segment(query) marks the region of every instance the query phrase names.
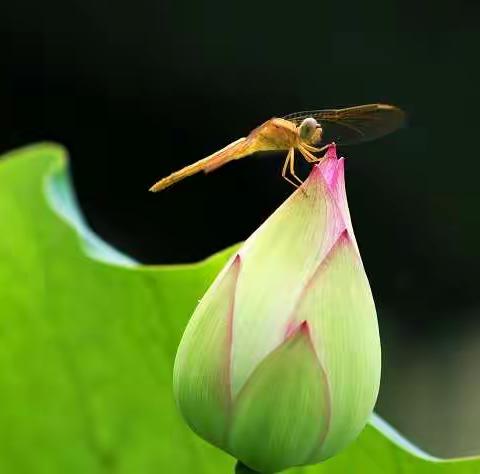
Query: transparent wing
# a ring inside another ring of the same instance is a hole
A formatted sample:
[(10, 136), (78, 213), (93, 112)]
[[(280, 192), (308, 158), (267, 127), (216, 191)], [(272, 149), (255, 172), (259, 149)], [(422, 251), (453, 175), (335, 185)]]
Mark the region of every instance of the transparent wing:
[(383, 104), (368, 104), (364, 105), (340, 109), (332, 109), (305, 111), (295, 113), (287, 115), (283, 118), (299, 125), (305, 118), (312, 117), (321, 124), (323, 131), (322, 143), (328, 143), (333, 141), (340, 144), (354, 144), (372, 140), (388, 134), (403, 126), (405, 122), (405, 113), (400, 109), (394, 106)]

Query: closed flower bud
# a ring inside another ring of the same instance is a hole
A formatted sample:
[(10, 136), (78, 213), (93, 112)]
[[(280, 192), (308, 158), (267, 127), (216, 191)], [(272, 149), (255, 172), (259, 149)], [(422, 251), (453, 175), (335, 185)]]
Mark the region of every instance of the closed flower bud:
[(177, 353), (174, 372), (174, 392), (179, 408), (189, 426), (201, 437), (227, 452), (256, 472), (273, 473), (295, 466), (317, 463), (330, 457), (354, 440), (366, 423), (375, 405), (380, 379), (380, 343), (374, 303), (353, 232), (345, 192), (343, 159), (338, 159), (333, 145), (324, 160), (314, 167), (308, 179), (244, 244), (215, 280), (197, 307), (185, 331)]

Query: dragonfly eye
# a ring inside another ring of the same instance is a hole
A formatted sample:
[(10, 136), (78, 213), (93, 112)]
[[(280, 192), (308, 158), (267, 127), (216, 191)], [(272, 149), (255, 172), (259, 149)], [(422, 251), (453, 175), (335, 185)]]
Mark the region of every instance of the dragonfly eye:
[(308, 141), (312, 138), (316, 131), (320, 126), (318, 122), (314, 119), (314, 118), (310, 117), (303, 120), (299, 127), (299, 134), (302, 140)]

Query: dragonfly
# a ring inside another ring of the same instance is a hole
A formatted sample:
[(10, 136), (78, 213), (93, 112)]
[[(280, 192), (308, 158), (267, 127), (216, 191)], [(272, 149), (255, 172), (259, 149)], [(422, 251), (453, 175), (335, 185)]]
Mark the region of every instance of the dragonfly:
[(287, 155), (281, 173), (283, 178), (296, 187), (304, 182), (295, 173), (295, 154), (297, 150), (308, 163), (316, 163), (325, 158), (325, 154), (318, 156), (334, 144), (347, 145), (370, 141), (388, 134), (400, 128), (405, 123), (405, 113), (398, 107), (386, 104), (377, 103), (343, 108), (305, 111), (293, 113), (280, 118), (271, 118), (253, 130), (248, 135), (229, 144), (220, 150), (161, 179), (151, 186), (150, 191), (156, 192), (163, 190), (184, 179), (201, 171), (208, 173), (231, 161), (243, 158), (258, 152), (275, 151), (286, 151)]

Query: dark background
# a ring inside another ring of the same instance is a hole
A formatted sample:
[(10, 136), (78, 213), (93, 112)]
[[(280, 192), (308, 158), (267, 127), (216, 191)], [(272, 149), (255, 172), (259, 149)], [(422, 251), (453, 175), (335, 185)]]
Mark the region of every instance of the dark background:
[(106, 3), (82, 0), (34, 2), (4, 2), (0, 8), (0, 152), (41, 140), (61, 141), (70, 151), (73, 178), (80, 203), (92, 228), (117, 248), (148, 264), (195, 261), (247, 237), (293, 190), (279, 175), (283, 156), (261, 157), (234, 163), (206, 177), (194, 176), (162, 194), (153, 195), (146, 191), (155, 180), (226, 145), (270, 117), (300, 110), (380, 102), (396, 103), (410, 115), (407, 128), (375, 142), (339, 150), (347, 157), (347, 188), (356, 233), (378, 307), (385, 364), (378, 412), (415, 442), (436, 455), (480, 454), (480, 296), (478, 288), (480, 261), (479, 119), (480, 100), (479, 27), (480, 3), (475, 1), (351, 0), (324, 2), (153, 1)]

